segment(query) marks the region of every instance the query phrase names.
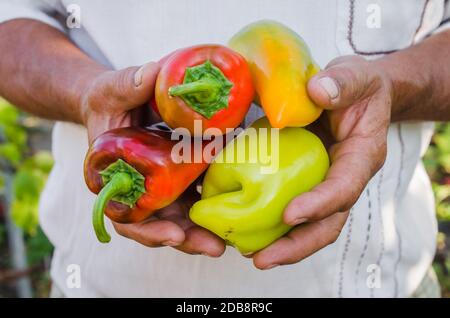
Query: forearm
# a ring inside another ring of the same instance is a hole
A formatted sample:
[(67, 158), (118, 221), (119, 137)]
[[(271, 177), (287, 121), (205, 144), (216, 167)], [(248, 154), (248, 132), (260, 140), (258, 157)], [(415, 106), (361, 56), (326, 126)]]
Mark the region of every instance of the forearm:
[(392, 121), (411, 120), (419, 120), (446, 121), (450, 120), (450, 31), (446, 31), (432, 36), (420, 43), (412, 47), (386, 56), (374, 62), (380, 69), (386, 72), (391, 81), (393, 87), (392, 116)]
[(105, 71), (105, 67), (92, 60), (78, 48), (61, 32), (43, 23), (27, 19), (18, 19), (0, 24), (0, 45), (1, 49), (0, 64), (0, 96), (3, 96), (25, 111), (45, 118), (79, 123), (83, 123), (83, 112), (80, 106), (80, 99), (86, 88), (101, 72)]

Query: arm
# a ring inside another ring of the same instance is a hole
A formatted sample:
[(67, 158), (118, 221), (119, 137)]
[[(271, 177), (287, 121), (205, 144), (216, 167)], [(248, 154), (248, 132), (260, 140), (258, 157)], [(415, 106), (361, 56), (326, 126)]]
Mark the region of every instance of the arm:
[(375, 66), (384, 71), (391, 82), (393, 87), (392, 116), (392, 121), (413, 120), (450, 121), (450, 29), (430, 37), (422, 42), (408, 49), (391, 54), (379, 60), (374, 62)]
[[(91, 59), (71, 42), (63, 33), (41, 22), (27, 19), (17, 19), (0, 24), (0, 45), (1, 49), (0, 62), (0, 94), (22, 109), (35, 115), (55, 120), (68, 121), (84, 125), (87, 129), (90, 140), (109, 129), (130, 125), (137, 120), (146, 116), (134, 116), (142, 105), (146, 104), (152, 97), (159, 68), (156, 63), (148, 63), (141, 67), (131, 67), (121, 70), (110, 70)], [(151, 220), (136, 224), (123, 224), (113, 223), (118, 233), (129, 238), (151, 247), (167, 245), (188, 253), (218, 256), (223, 253), (224, 247), (223, 241), (209, 232), (196, 226), (187, 219), (188, 198), (176, 202), (159, 213)]]
[(262, 269), (268, 269), (278, 265), (295, 263), (334, 242), (338, 237), (346, 221), (350, 209), (356, 202), (369, 181), (382, 166), (386, 157), (388, 127), (392, 121), (413, 120), (426, 120), (443, 121), (450, 120), (450, 31), (445, 31), (430, 37), (419, 44), (373, 61), (367, 61), (357, 56), (346, 56), (335, 59), (326, 68), (311, 79), (308, 84), (308, 92), (315, 102), (327, 110), (322, 119), (320, 132), (329, 131), (329, 138), (324, 137), (326, 144), (331, 144), (329, 151), (332, 164), (325, 180), (310, 192), (301, 195), (291, 201), (284, 213), (284, 220), (287, 224), (303, 226), (296, 227), (286, 235), (253, 256), (255, 266)]
[(93, 81), (95, 77), (106, 70), (103, 66), (92, 60), (72, 43), (67, 38), (64, 34), (52, 27), (37, 21), (25, 19), (15, 19), (0, 25), (0, 44), (3, 49), (0, 61), (0, 73), (2, 80), (0, 84), (0, 94), (26, 111), (45, 118), (72, 122), (83, 124), (84, 120), (80, 106), (79, 108), (82, 92), (87, 91), (88, 83)]
[[(147, 102), (151, 97), (154, 83), (158, 68), (153, 62), (141, 67), (131, 67), (118, 71), (109, 70), (104, 66), (94, 61), (77, 47), (62, 33), (52, 27), (38, 21), (26, 19), (15, 19), (0, 25), (0, 45), (3, 49), (0, 61), (0, 77), (7, 80), (0, 81), (0, 94), (25, 111), (49, 119), (73, 122), (87, 126), (90, 140), (108, 129), (129, 125), (131, 121), (131, 110)], [(20, 33), (20, 37), (15, 36)]]

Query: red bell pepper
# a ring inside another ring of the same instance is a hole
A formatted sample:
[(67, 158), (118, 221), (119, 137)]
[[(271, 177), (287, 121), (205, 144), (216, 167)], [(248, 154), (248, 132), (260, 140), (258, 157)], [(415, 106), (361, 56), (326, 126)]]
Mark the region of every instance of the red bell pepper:
[[(116, 129), (106, 132), (95, 139), (87, 154), (84, 167), (85, 181), (92, 192), (98, 194), (93, 211), (93, 224), (98, 239), (102, 242), (110, 242), (110, 237), (104, 226), (104, 213), (113, 221), (121, 223), (127, 223), (138, 222), (147, 218), (157, 210), (167, 206), (178, 198), (189, 186), (198, 177), (205, 171), (208, 165), (197, 152), (207, 144), (203, 141), (198, 141), (202, 147), (191, 146), (191, 162), (174, 163), (171, 153), (174, 146), (178, 141), (170, 139), (171, 132), (155, 129), (133, 128), (129, 127)], [(195, 163), (195, 159), (201, 158), (200, 162)], [(195, 143), (194, 138), (191, 143)]]
[(223, 135), (227, 128), (235, 128), (242, 122), (249, 108), (254, 97), (254, 89), (249, 68), (244, 58), (229, 48), (219, 45), (200, 45), (178, 50), (165, 57), (159, 62), (161, 66), (155, 88), (155, 96), (157, 111), (165, 122), (172, 128), (186, 127), (194, 136), (194, 120), (202, 120), (202, 132), (211, 127), (218, 128)]

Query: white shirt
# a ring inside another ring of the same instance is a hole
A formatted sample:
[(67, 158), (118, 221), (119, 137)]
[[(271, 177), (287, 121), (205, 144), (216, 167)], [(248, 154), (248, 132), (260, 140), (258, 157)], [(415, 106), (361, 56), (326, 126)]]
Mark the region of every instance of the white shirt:
[[(148, 248), (116, 234), (108, 220), (107, 225), (112, 237), (111, 243), (105, 245), (97, 242), (91, 225), (91, 211), (95, 196), (86, 188), (83, 177), (83, 160), (88, 147), (86, 130), (79, 125), (58, 122), (53, 129), (53, 152), (55, 164), (41, 199), (40, 218), (43, 228), (55, 247), (51, 273), (52, 280), (67, 296), (182, 297), (336, 297), (349, 296), (376, 297), (409, 296), (417, 287), (431, 263), (435, 252), (437, 228), (431, 186), (419, 159), (430, 141), (432, 124), (416, 122), (393, 124), (389, 130), (387, 160), (381, 171), (374, 176), (354, 207), (338, 241), (297, 264), (261, 271), (254, 268), (251, 259), (244, 258), (230, 246), (219, 259), (187, 255), (170, 248)], [(368, 58), (375, 58), (385, 53), (407, 47), (435, 31), (446, 17), (444, 0), (378, 0), (339, 1), (335, 0), (220, 0), (130, 0), (114, 1), (88, 0), (6, 1), (0, 2), (0, 22), (19, 17), (28, 17), (42, 21), (62, 30), (82, 49), (95, 59), (116, 69), (153, 61), (178, 48), (203, 43), (225, 43), (233, 34), (248, 23), (267, 18), (286, 24), (300, 34), (308, 44), (316, 61), (323, 67), (332, 59), (342, 55), (358, 53)], [(68, 29), (65, 23), (67, 14), (66, 5), (78, 4), (81, 10), (81, 29)], [(82, 285), (78, 289), (69, 284), (71, 264), (79, 265)], [(374, 277), (381, 280), (378, 288), (369, 288), (367, 284)]]

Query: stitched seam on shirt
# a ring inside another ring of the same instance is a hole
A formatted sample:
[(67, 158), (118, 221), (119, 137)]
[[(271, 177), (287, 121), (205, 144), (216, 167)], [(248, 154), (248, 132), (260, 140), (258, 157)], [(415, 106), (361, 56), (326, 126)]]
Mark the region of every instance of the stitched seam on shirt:
[[(377, 211), (379, 215), (380, 227), (380, 252), (376, 262), (377, 267), (380, 268), (384, 256), (385, 248), (384, 226), (382, 211), (381, 202), (381, 186), (383, 181), (384, 173), (384, 166), (383, 166), (380, 171), (379, 176), (379, 181), (377, 185)], [(372, 288), (370, 294), (370, 295), (373, 299), (375, 292), (375, 288)]]
[(450, 18), (445, 18), (447, 19), (442, 20), (440, 24), (439, 23), (439, 27), (440, 27), (449, 22), (450, 22)]
[(350, 211), (348, 227), (348, 229), (346, 237), (346, 241), (344, 245), (344, 251), (343, 251), (340, 263), (340, 267), (338, 285), (338, 297), (341, 298), (343, 297), (343, 289), (344, 271), (345, 263), (352, 237), (352, 228), (354, 216), (353, 215), (353, 207)]
[(368, 222), (366, 230), (366, 235), (364, 244), (363, 249), (359, 257), (356, 270), (355, 273), (355, 295), (358, 295), (359, 292), (358, 287), (358, 279), (363, 260), (365, 258), (369, 243), (370, 237), (371, 228), (372, 212), (372, 207), (370, 191), (369, 186), (367, 186), (366, 191), (367, 196), (368, 200)]
[[(381, 51), (374, 51), (372, 52), (359, 50), (356, 46), (353, 39), (354, 14), (355, 2), (357, 0), (349, 0), (350, 4), (349, 5), (349, 18), (347, 34), (347, 39), (351, 47), (356, 54), (369, 56), (373, 55), (377, 55), (388, 54), (398, 51), (398, 49), (389, 50)], [(412, 45), (416, 36), (419, 32), (422, 27), (423, 23), (424, 17), (429, 0), (425, 0), (423, 8), (420, 19), (420, 22), (414, 33), (411, 44)]]
[[(402, 181), (402, 174), (404, 166), (403, 161), (404, 161), (405, 147), (402, 131), (402, 127), (401, 123), (398, 123), (398, 136), (400, 143), (400, 165), (395, 193), (395, 197), (397, 201), (397, 203), (400, 196), (400, 189)], [(394, 265), (394, 297), (398, 297), (399, 288), (398, 285), (398, 267), (400, 263), (402, 256), (402, 237), (395, 221), (395, 230), (397, 238), (398, 246), (398, 256), (396, 261)], [(396, 215), (399, 213), (396, 211)]]

